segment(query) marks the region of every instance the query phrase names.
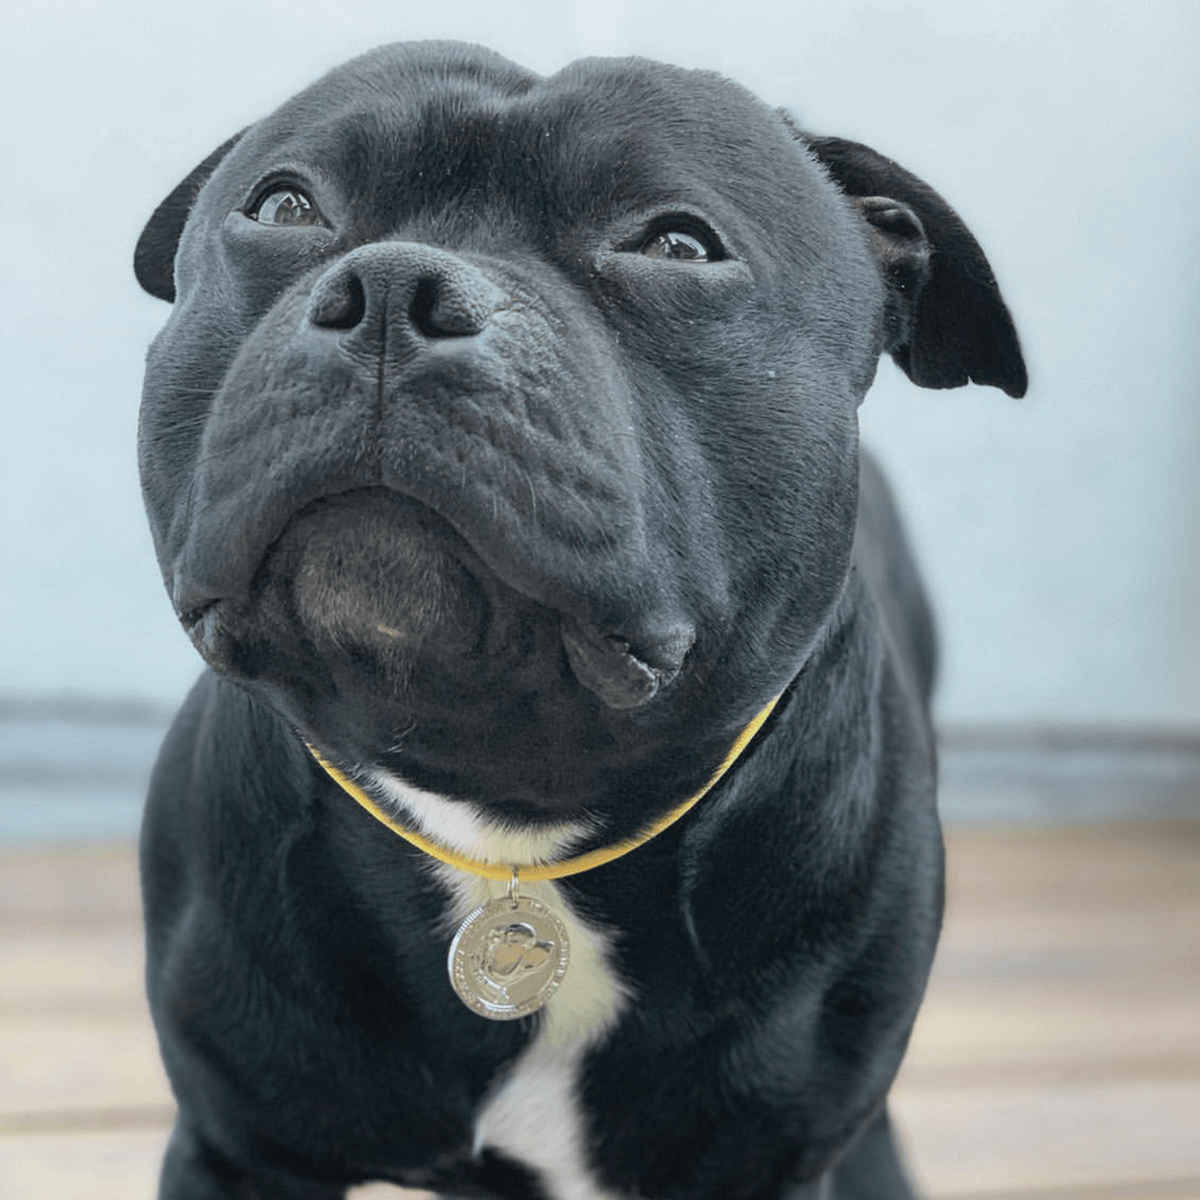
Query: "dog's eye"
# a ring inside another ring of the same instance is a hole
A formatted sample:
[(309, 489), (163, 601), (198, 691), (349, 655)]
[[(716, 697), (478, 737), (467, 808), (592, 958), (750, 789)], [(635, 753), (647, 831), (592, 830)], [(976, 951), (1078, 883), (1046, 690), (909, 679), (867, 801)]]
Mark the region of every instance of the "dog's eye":
[(255, 201), (247, 212), (248, 217), (262, 224), (278, 226), (319, 226), (327, 224), (316, 206), (306, 193), (292, 185), (278, 185), (267, 190)]
[(674, 230), (667, 230), (656, 233), (649, 238), (641, 248), (640, 253), (647, 257), (686, 262), (707, 262), (720, 255), (713, 255), (707, 246), (697, 237), (685, 232)]

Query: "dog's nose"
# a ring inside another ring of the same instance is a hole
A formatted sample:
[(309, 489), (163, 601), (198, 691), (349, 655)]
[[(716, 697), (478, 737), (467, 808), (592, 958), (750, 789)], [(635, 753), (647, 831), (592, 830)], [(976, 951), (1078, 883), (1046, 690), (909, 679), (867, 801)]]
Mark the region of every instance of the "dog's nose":
[(507, 302), (507, 297), (480, 269), (445, 251), (417, 243), (387, 242), (368, 244), (347, 254), (318, 279), (309, 298), (307, 316), (310, 323), (319, 328), (337, 331), (358, 331), (360, 335), (394, 329), (398, 321), (423, 337), (432, 339), (475, 336), (482, 332), (494, 313)]

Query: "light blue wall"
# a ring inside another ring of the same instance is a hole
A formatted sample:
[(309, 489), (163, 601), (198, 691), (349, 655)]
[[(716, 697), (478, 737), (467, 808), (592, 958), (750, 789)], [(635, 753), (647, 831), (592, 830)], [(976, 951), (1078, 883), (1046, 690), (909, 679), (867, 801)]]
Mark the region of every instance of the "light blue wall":
[(143, 525), (133, 451), (141, 355), (166, 309), (138, 293), (129, 270), (131, 247), (150, 208), (208, 149), (334, 63), (383, 40), (445, 35), (484, 42), (539, 70), (552, 70), (583, 53), (640, 53), (731, 73), (771, 102), (791, 106), (811, 128), (867, 140), (940, 188), (972, 226), (990, 255), (1024, 335), (1034, 380), (1030, 398), (1017, 403), (993, 392), (920, 393), (887, 367), (866, 406), (864, 424), (897, 483), (940, 609), (947, 651), (940, 711), (944, 720), (1200, 723), (1200, 495), (1197, 351), (1200, 311), (1200, 6), (1189, 1), (941, 0), (676, 4), (645, 0), (420, 3), (207, 0), (202, 4), (44, 0), (0, 15), (0, 256), (4, 300), (0, 324), (0, 699), (61, 693), (174, 700), (197, 670), (163, 596)]

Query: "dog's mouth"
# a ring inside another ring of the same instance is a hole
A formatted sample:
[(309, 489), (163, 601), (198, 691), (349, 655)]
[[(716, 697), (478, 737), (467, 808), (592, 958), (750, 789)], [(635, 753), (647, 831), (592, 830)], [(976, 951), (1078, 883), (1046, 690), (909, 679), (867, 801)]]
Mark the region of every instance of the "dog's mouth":
[(245, 595), (193, 605), (180, 617), (203, 656), (217, 670), (236, 679), (294, 692), (373, 693), (382, 707), (401, 707), (427, 716), (455, 689), (463, 699), (485, 686), (507, 695), (514, 707), (557, 697), (560, 703), (578, 702), (579, 689), (616, 713), (646, 706), (678, 677), (693, 640), (690, 629), (676, 624), (663, 631), (611, 629), (589, 618), (583, 601), (574, 611), (528, 595), (501, 570), (495, 570), (449, 522), (418, 501), (383, 488), (363, 488), (318, 499), (293, 516), (263, 556)]

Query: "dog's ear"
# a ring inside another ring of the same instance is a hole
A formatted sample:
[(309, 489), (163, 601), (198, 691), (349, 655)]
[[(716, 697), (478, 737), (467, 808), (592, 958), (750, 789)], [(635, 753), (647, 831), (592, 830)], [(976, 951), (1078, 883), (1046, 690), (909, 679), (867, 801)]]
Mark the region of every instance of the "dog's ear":
[(242, 136), (244, 130), (228, 140), (211, 153), (178, 184), (155, 210), (139, 238), (134, 253), (134, 272), (141, 287), (154, 297), (171, 302), (175, 300), (174, 262), (176, 251), (190, 210), (200, 190), (220, 162)]
[(983, 251), (960, 218), (934, 190), (899, 165), (858, 142), (798, 134), (857, 208), (870, 228), (874, 249), (889, 291), (886, 349), (915, 384), (933, 388), (951, 388), (971, 382), (996, 386), (1017, 398), (1027, 389), (1027, 374), (1014, 325)]

